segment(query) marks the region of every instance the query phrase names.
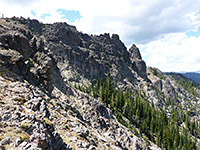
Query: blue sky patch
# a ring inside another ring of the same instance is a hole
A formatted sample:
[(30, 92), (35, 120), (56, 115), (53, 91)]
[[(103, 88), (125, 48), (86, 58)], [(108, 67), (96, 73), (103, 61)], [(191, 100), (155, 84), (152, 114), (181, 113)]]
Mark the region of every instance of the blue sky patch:
[(45, 13), (40, 16), (41, 19), (45, 19), (47, 16), (51, 16), (51, 14), (47, 13)]
[(35, 10), (31, 10), (31, 13), (35, 18), (36, 14)]
[(200, 35), (200, 26), (197, 31), (190, 31), (185, 34), (189, 37), (195, 36), (193, 37), (199, 37)]
[(62, 19), (67, 19), (72, 23), (76, 21), (77, 20), (79, 20), (83, 17), (81, 16), (79, 11), (71, 10), (62, 9), (58, 9), (57, 12), (58, 12), (62, 15), (63, 15)]

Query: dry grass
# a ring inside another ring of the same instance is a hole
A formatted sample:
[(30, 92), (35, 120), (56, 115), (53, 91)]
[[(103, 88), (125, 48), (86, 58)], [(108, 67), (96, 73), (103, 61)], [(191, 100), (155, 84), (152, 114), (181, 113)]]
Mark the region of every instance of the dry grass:
[(0, 135), (0, 142), (3, 138), (2, 135), (1, 137)]
[(26, 141), (27, 142), (29, 140), (30, 136), (26, 133), (19, 133), (18, 136), (22, 141)]
[(53, 125), (53, 121), (52, 123), (48, 118), (44, 118), (45, 123), (48, 127), (49, 126)]
[(29, 129), (31, 125), (29, 122), (25, 121), (20, 124), (20, 128), (24, 129), (25, 130)]
[(20, 102), (22, 104), (20, 105), (24, 105), (25, 101), (26, 103), (27, 101), (24, 96), (19, 97), (15, 98), (12, 100)]

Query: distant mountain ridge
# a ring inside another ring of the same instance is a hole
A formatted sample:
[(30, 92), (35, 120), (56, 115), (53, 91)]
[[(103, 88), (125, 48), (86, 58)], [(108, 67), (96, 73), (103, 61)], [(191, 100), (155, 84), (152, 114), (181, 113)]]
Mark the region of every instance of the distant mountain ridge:
[(188, 78), (193, 80), (195, 82), (199, 84), (200, 84), (200, 73), (194, 72), (185, 72), (187, 73), (182, 73), (182, 75)]

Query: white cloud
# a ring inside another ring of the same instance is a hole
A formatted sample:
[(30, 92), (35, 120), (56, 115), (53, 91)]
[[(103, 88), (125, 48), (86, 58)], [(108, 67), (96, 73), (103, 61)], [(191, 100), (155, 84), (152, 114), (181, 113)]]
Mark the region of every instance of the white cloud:
[(30, 5), (39, 1), (40, 0), (2, 0), (0, 1), (2, 5), (3, 4), (16, 5), (14, 6), (19, 5), (23, 6), (21, 5), (25, 6)]
[(145, 45), (137, 45), (140, 47), (143, 57), (148, 65), (156, 67), (166, 72), (175, 71), (175, 72), (186, 71), (196, 71), (200, 69), (200, 50), (199, 52), (200, 47), (199, 40), (200, 42), (200, 37), (188, 37), (183, 33), (177, 33), (175, 34), (169, 34), (165, 36), (162, 40), (158, 40), (150, 42), (144, 46)]

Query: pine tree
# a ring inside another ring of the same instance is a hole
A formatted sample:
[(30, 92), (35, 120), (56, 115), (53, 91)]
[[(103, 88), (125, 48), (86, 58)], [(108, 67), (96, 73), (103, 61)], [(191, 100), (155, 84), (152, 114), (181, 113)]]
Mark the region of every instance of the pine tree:
[(160, 133), (157, 133), (156, 136), (156, 146), (157, 144), (160, 148), (161, 144), (161, 140)]
[(111, 110), (113, 110), (115, 106), (114, 95), (114, 93), (112, 93), (111, 100)]
[(162, 139), (163, 139), (163, 147), (166, 148), (168, 147), (168, 132), (166, 128), (164, 128)]
[(189, 116), (188, 115), (188, 111), (186, 114), (186, 118), (185, 123), (186, 121), (186, 126), (189, 130), (190, 125)]
[(78, 86), (78, 88), (81, 92), (81, 87), (79, 83)]
[(184, 135), (180, 134), (179, 145), (179, 147), (177, 148), (182, 149), (183, 145), (183, 136)]
[(128, 117), (131, 122), (133, 121), (133, 111), (131, 99), (128, 103), (128, 107), (129, 109), (128, 113)]
[(120, 107), (120, 103), (119, 96), (119, 92), (116, 92), (115, 99), (115, 105), (117, 108), (118, 110)]
[(100, 88), (100, 97), (104, 103), (105, 96), (104, 93), (104, 85), (101, 85)]
[(110, 75), (108, 72), (106, 82), (105, 95), (105, 103), (107, 104), (111, 103), (110, 102), (112, 90), (110, 80)]
[(77, 88), (77, 84), (75, 82), (74, 88), (78, 89)]
[(174, 147), (175, 148), (177, 148), (179, 144), (180, 139), (178, 138), (180, 138), (179, 135), (179, 131), (177, 131), (175, 136)]
[(124, 105), (124, 102), (122, 90), (120, 88), (118, 91), (119, 105), (119, 107), (121, 110)]
[(151, 130), (153, 134), (155, 131), (155, 120), (153, 116), (151, 119), (150, 128), (150, 132)]
[(190, 124), (190, 130), (191, 134), (194, 134), (195, 124), (195, 122), (193, 120)]

